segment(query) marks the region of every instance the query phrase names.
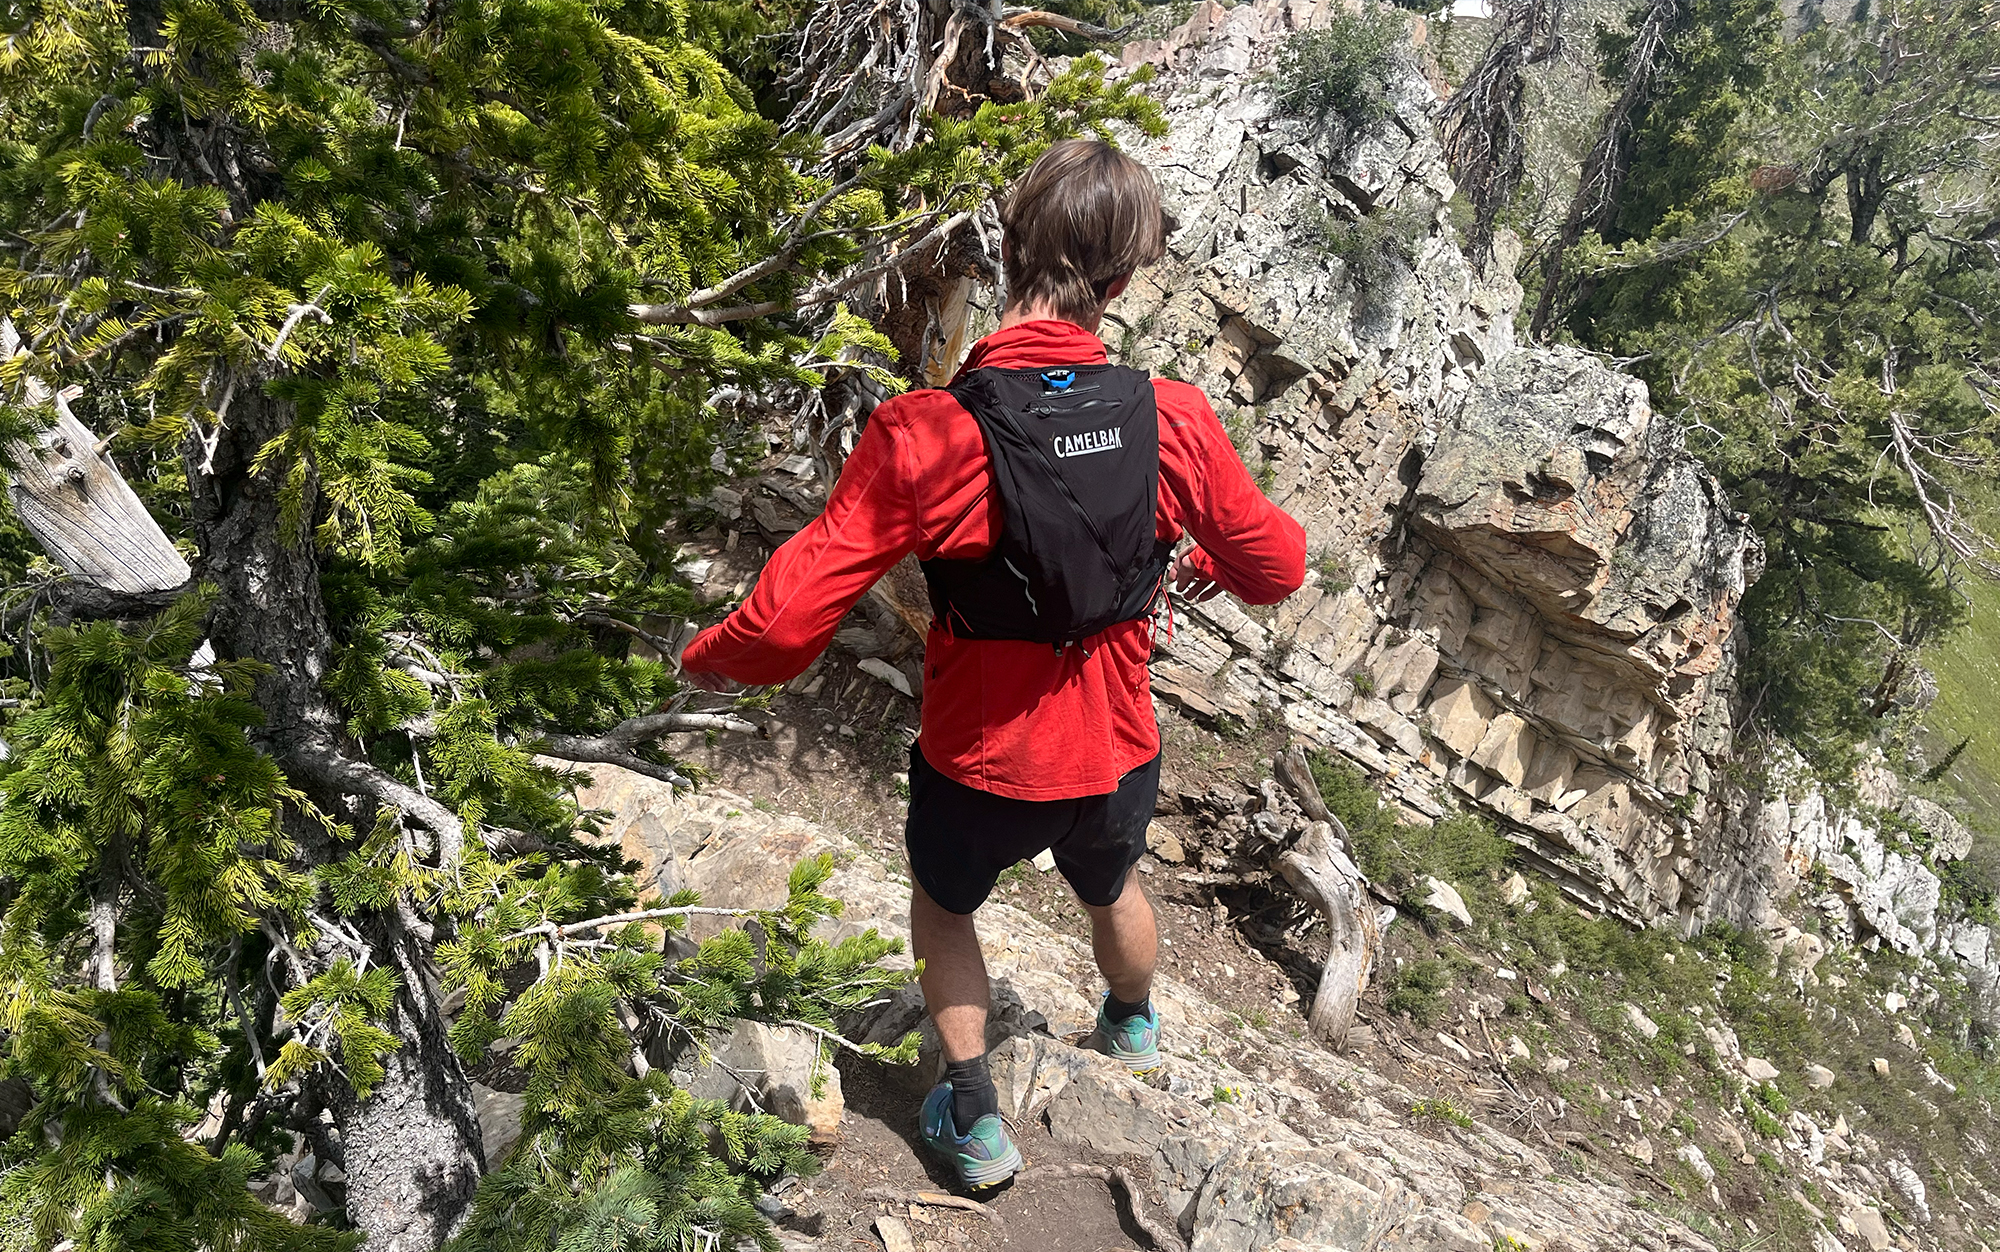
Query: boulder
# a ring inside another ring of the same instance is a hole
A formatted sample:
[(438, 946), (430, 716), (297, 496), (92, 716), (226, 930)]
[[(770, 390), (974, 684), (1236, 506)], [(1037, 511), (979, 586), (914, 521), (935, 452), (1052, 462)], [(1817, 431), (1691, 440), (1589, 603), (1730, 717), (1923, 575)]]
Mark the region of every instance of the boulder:
[(1891, 1159), (1883, 1164), (1883, 1173), (1888, 1177), (1895, 1192), (1901, 1198), (1908, 1213), (1921, 1224), (1931, 1224), (1932, 1216), (1927, 1200), (1927, 1189), (1922, 1179), (1911, 1165), (1902, 1160)]
[(521, 1136), (525, 1097), (520, 1094), (499, 1091), (475, 1082), (471, 1084), (475, 1111), (479, 1126), (484, 1154), (489, 1171), (500, 1166)]
[(1715, 1178), (1715, 1170), (1699, 1146), (1692, 1144), (1685, 1144), (1678, 1149), (1675, 1155), (1677, 1160), (1686, 1166), (1704, 1183), (1712, 1183)]
[(1636, 1005), (1626, 1002), (1623, 1007), (1628, 1022), (1636, 1033), (1649, 1040), (1657, 1037), (1660, 1032), (1660, 1026)]
[(1773, 1081), (1779, 1076), (1779, 1070), (1767, 1060), (1760, 1057), (1748, 1056), (1743, 1059), (1741, 1068), (1745, 1076), (1753, 1082), (1762, 1083)]
[(1451, 885), (1434, 877), (1428, 877), (1423, 881), (1428, 893), (1424, 901), (1428, 907), (1453, 919), (1461, 926), (1469, 927), (1472, 923), (1471, 915), (1458, 891)]
[(1891, 1246), (1891, 1236), (1880, 1212), (1875, 1208), (1857, 1205), (1849, 1210), (1847, 1216), (1854, 1229), (1854, 1234), (1866, 1243), (1871, 1252), (1882, 1252)]
[(1808, 1087), (1821, 1090), (1831, 1087), (1836, 1080), (1836, 1075), (1832, 1070), (1817, 1064), (1808, 1064), (1803, 1071), (1804, 1079)]
[(829, 1061), (821, 1061), (817, 1037), (799, 1029), (742, 1020), (729, 1033), (711, 1038), (705, 1063), (699, 1062), (686, 1088), (699, 1099), (721, 1099), (741, 1111), (761, 1111), (810, 1129), (813, 1143), (830, 1145), (838, 1141), (844, 1106), (839, 1073)]

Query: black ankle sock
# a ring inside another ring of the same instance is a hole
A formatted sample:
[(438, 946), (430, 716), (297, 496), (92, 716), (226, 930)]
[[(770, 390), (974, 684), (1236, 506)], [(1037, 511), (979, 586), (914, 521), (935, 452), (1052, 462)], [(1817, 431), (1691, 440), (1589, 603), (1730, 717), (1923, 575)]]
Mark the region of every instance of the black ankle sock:
[(1104, 1006), (1104, 1012), (1107, 1020), (1115, 1024), (1136, 1016), (1151, 1016), (1150, 996), (1144, 997), (1140, 1001), (1128, 1003), (1120, 1000), (1114, 994), (1107, 997)]
[(946, 1063), (946, 1077), (952, 1086), (955, 1125), (960, 1136), (967, 1134), (981, 1116), (1000, 1113), (999, 1102), (984, 1055), (970, 1060)]

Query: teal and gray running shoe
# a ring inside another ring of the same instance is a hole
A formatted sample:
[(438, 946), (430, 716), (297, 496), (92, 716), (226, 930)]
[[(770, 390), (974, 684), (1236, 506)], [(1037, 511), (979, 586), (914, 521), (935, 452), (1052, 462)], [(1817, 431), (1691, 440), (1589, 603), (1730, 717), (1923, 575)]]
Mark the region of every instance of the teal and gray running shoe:
[[(1101, 1003), (1095, 1029), (1082, 1046), (1116, 1059), (1136, 1075), (1145, 1075), (1158, 1068), (1163, 1062), (1158, 1050), (1160, 1027), (1157, 1011), (1148, 1003), (1147, 1013), (1135, 1015), (1115, 1023), (1109, 1020)], [(1105, 1004), (1109, 999), (1108, 991), (1105, 995)]]
[(1022, 1158), (1002, 1118), (994, 1113), (980, 1117), (965, 1136), (959, 1136), (955, 1124), (951, 1083), (945, 1081), (933, 1089), (925, 1099), (920, 1114), (920, 1133), (931, 1149), (953, 1166), (962, 1185), (970, 1189), (988, 1188), (1008, 1180), (1022, 1167)]

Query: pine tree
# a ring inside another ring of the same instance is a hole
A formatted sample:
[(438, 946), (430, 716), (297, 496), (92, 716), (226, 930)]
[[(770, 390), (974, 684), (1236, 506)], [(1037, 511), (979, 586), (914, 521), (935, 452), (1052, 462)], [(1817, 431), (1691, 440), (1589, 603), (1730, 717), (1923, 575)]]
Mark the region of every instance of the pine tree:
[[(194, 568), (188, 585), (128, 591), (66, 577), (7, 530), (8, 624), (28, 645), (1, 660), (15, 708), (0, 776), (0, 962), (9, 1072), (32, 1086), (35, 1109), (8, 1147), (5, 1203), (45, 1242), (162, 1249), (347, 1246), (340, 1230), (294, 1228), (252, 1203), (241, 1181), (293, 1133), (345, 1173), (346, 1225), (387, 1246), (435, 1248), (465, 1219), (484, 1165), (497, 1167), (466, 1229), (469, 1245), (661, 1246), (703, 1230), (727, 1245), (764, 1237), (747, 1200), (757, 1178), (806, 1165), (795, 1130), (688, 1100), (643, 1059), (660, 1032), (691, 1039), (738, 1016), (798, 1023), (834, 1047), (839, 1013), (892, 984), (881, 939), (816, 940), (826, 865), (801, 867), (789, 903), (684, 953), (668, 936), (696, 901), (640, 901), (543, 756), (618, 765), (683, 785), (686, 772), (652, 745), (668, 730), (745, 725), (728, 707), (700, 710), (674, 685), (659, 624), (694, 610), (660, 535), (735, 438), (722, 394), (820, 386), (838, 369), (893, 387), (890, 342), (847, 309), (956, 229), (1051, 139), (1121, 119), (1156, 127), (1154, 106), (1084, 57), (1033, 99), (918, 123), (907, 142), (832, 162), (811, 130), (778, 124), (781, 83), (739, 78), (717, 54), (763, 33), (748, 6), (680, 0), (333, 0), (47, 0), (14, 11), (0, 61), (0, 209), (11, 239), (0, 287), (23, 348), (0, 364), (0, 435), (14, 461), (96, 455), (51, 444), (52, 404), (112, 436), (110, 453)], [(508, 1162), (483, 1162), (462, 1062), (503, 1031), (518, 1038), (536, 1085), (524, 1145)], [(448, 1033), (442, 997), (459, 989), (466, 1004)]]
[[(1991, 369), (2000, 304), (2000, 211), (1988, 122), (2000, 97), (2000, 27), (1986, 3), (1908, 0), (1780, 41), (1775, 12), (1757, 0), (1703, 0), (1690, 10), (1698, 20), (1661, 51), (1639, 110), (1626, 120), (1613, 166), (1631, 172), (1548, 271), (1546, 327), (1625, 360), (1650, 383), (1655, 403), (1687, 422), (1690, 447), (1705, 458), (1765, 541), (1765, 571), (1741, 607), (1749, 639), (1743, 678), (1751, 711), (1831, 775), (1843, 776), (1913, 674), (1919, 649), (1963, 620), (1958, 581), (1996, 568), (1991, 544), (1963, 503), (1965, 489), (2000, 471), (2000, 393)], [(1612, 42), (1613, 69), (1632, 52), (1629, 42)]]

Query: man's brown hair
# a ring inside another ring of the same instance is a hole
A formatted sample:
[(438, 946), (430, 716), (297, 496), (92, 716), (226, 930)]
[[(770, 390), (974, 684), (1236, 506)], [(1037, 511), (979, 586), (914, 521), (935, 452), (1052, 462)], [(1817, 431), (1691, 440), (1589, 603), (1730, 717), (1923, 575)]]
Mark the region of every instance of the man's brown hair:
[(1010, 303), (1043, 304), (1069, 320), (1084, 321), (1103, 304), (1114, 282), (1161, 258), (1172, 222), (1162, 213), (1155, 179), (1145, 166), (1107, 144), (1095, 140), (1071, 139), (1054, 143), (1012, 187), (1000, 214), (1007, 246), (1006, 275)]

